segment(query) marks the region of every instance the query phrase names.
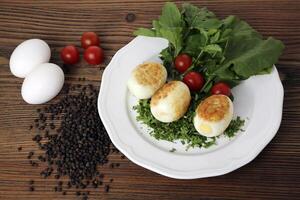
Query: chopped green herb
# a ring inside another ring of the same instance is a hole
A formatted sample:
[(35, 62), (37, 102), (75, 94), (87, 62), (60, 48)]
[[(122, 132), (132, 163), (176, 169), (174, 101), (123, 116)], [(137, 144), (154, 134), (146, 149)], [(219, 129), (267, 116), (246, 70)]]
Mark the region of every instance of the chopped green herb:
[[(137, 112), (137, 120), (141, 122), (151, 128), (150, 135), (159, 140), (164, 140), (172, 142), (179, 140), (183, 145), (187, 145), (187, 149), (191, 147), (202, 147), (207, 148), (215, 144), (216, 144), (216, 137), (209, 138), (198, 134), (193, 124), (194, 111), (199, 103), (200, 100), (196, 101), (195, 102), (195, 98), (191, 98), (193, 99), (189, 108), (188, 112), (182, 118), (177, 121), (169, 123), (165, 123), (161, 122), (154, 118), (155, 117), (151, 114), (150, 107), (150, 100), (140, 100), (138, 104), (134, 108)], [(244, 120), (240, 119), (238, 116), (237, 119), (234, 119), (226, 130), (225, 132), (225, 136), (232, 137), (237, 132), (243, 129), (240, 128), (244, 125)]]
[(175, 152), (177, 150), (175, 148), (171, 148), (173, 149), (169, 150), (169, 152)]
[(241, 119), (238, 115), (238, 117), (230, 122), (230, 124), (226, 130), (225, 129), (224, 135), (229, 137), (230, 138), (234, 137), (236, 133), (240, 131), (245, 131), (241, 128), (244, 126), (245, 120)]

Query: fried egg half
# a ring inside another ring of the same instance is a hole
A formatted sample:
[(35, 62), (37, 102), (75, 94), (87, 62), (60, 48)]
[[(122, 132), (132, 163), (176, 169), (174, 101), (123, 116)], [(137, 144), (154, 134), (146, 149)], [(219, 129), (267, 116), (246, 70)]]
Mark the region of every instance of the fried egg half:
[(230, 98), (224, 95), (212, 95), (200, 103), (197, 108), (196, 111), (194, 119), (194, 125), (196, 129), (199, 133), (200, 134), (207, 137), (212, 137), (217, 136), (223, 133), (229, 125), (233, 117), (233, 104)]
[(166, 123), (175, 121), (181, 118), (186, 112), (188, 108), (190, 103), (191, 97), (189, 89), (186, 84), (180, 81), (172, 81), (168, 83), (167, 83), (155, 93), (151, 99), (150, 106), (151, 112), (154, 117), (158, 120)]
[(128, 81), (127, 84), (129, 90), (133, 95), (139, 99), (149, 99), (157, 90), (163, 86), (166, 81), (167, 77), (167, 71), (165, 67), (159, 63), (151, 62), (147, 62), (137, 66), (132, 72)]

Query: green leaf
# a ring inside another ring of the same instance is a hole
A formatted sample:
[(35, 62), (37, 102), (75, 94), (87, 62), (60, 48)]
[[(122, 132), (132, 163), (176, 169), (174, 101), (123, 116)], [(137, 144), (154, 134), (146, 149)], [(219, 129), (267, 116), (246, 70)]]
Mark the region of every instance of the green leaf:
[(216, 43), (220, 38), (220, 34), (221, 36), (220, 31), (218, 31), (210, 38), (210, 42), (212, 43)]
[(207, 70), (208, 75), (213, 74), (214, 70), (215, 72), (216, 70), (219, 66), (217, 65), (215, 60), (211, 59), (210, 59), (205, 63), (205, 68), (206, 66)]
[(231, 36), (232, 37), (245, 35), (250, 36), (261, 38), (263, 37), (246, 22), (242, 20), (235, 16), (229, 16), (223, 20), (223, 25), (225, 28), (225, 30), (229, 28), (230, 32), (225, 34), (230, 34)]
[(214, 54), (220, 52), (222, 52), (222, 48), (217, 44), (212, 44), (205, 46), (203, 49), (203, 51), (208, 53), (210, 54)]
[(178, 55), (182, 48), (182, 28), (161, 28), (160, 30), (160, 34), (165, 38), (174, 46), (175, 50), (175, 56)]
[(167, 2), (164, 6), (162, 10), (162, 14), (159, 18), (159, 22), (161, 26), (165, 28), (168, 27), (172, 28), (175, 27), (181, 27), (182, 25), (182, 21), (181, 14), (179, 10), (175, 4), (171, 2)]
[(185, 16), (185, 20), (190, 27), (193, 28), (194, 28), (199, 25), (203, 23), (203, 21), (209, 18), (215, 18), (215, 14), (209, 11), (205, 8), (203, 8), (199, 9), (199, 8), (188, 3), (184, 3), (182, 6), (184, 15)]
[(156, 34), (154, 30), (144, 28), (140, 28), (136, 30), (136, 32), (135, 30), (133, 34), (136, 36), (140, 35), (145, 36), (154, 37)]
[(160, 21), (155, 20), (154, 19), (152, 23), (154, 29), (155, 29), (156, 32), (155, 36), (158, 37), (162, 37), (161, 33), (160, 32), (161, 26), (159, 22)]
[(217, 29), (222, 25), (221, 21), (216, 18), (211, 18), (213, 19), (207, 19), (203, 21), (199, 21), (198, 23), (195, 23), (194, 28), (199, 29), (206, 29), (204, 30), (213, 29)]
[(235, 72), (228, 68), (220, 71), (218, 71), (217, 76), (215, 79), (216, 82), (220, 82), (221, 81), (225, 82), (231, 86), (232, 87), (233, 87), (239, 84), (241, 80), (241, 78), (236, 75)]
[(219, 28), (222, 24), (220, 20), (216, 18), (215, 14), (209, 11), (205, 8), (202, 8), (200, 9), (197, 7), (187, 3), (184, 3), (182, 7), (183, 7), (183, 13), (185, 17), (185, 20), (188, 25), (190, 28), (191, 29), (195, 28), (199, 30), (202, 29), (208, 30), (209, 29), (215, 29)]
[(259, 72), (258, 75), (262, 75), (271, 73), (273, 69), (273, 67), (268, 67), (270, 68), (267, 68)]
[(231, 66), (235, 73), (245, 79), (253, 75), (259, 74), (266, 69), (272, 67), (274, 63), (276, 63), (284, 47), (282, 42), (271, 37), (266, 40), (263, 40), (259, 38), (246, 35), (238, 35), (240, 36), (231, 37), (227, 48), (225, 54), (226, 59), (224, 63), (225, 68)]
[(207, 41), (207, 36), (206, 36), (201, 33), (197, 33), (199, 34), (190, 35), (187, 39), (186, 43), (186, 47), (184, 51), (185, 52), (192, 56), (197, 56), (201, 50), (202, 47), (204, 47)]

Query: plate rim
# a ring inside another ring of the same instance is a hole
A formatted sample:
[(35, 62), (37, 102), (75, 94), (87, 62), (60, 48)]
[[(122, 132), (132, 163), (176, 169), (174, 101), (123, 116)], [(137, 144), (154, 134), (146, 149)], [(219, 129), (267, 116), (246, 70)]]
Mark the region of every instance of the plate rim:
[(113, 57), (110, 63), (108, 64), (103, 73), (101, 82), (99, 95), (98, 97), (98, 112), (103, 124), (107, 131), (110, 137), (113, 144), (127, 157), (132, 161), (138, 165), (155, 172), (171, 178), (182, 179), (191, 179), (209, 177), (221, 175), (226, 174), (239, 168), (245, 165), (255, 159), (259, 153), (263, 150), (276, 134), (281, 124), (283, 104), (284, 90), (281, 82), (279, 76), (278, 72), (274, 64), (273, 68), (274, 72), (278, 79), (278, 90), (277, 90), (279, 98), (277, 101), (278, 106), (277, 111), (277, 118), (274, 118), (274, 123), (271, 130), (265, 135), (264, 140), (259, 147), (256, 147), (255, 151), (249, 152), (247, 153), (247, 157), (243, 159), (238, 159), (238, 161), (235, 159), (231, 160), (230, 165), (226, 165), (226, 167), (213, 171), (208, 171), (200, 173), (194, 174), (188, 174), (184, 172), (179, 172), (175, 170), (170, 171), (162, 166), (158, 166), (156, 163), (152, 163), (135, 154), (131, 147), (127, 145), (117, 137), (116, 137), (114, 128), (111, 124), (110, 120), (106, 117), (107, 111), (103, 103), (99, 103), (102, 102), (105, 96), (106, 89), (104, 84), (110, 78), (109, 75), (111, 73), (112, 67), (118, 60), (118, 58), (121, 54), (140, 40), (149, 37), (138, 36), (126, 45), (119, 50), (117, 52)]

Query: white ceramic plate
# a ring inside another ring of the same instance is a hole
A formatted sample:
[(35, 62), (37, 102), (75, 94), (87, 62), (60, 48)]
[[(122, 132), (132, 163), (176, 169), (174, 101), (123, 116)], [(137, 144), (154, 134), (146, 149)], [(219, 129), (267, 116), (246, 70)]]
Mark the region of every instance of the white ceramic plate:
[[(275, 135), (280, 125), (282, 115), (283, 93), (283, 88), (275, 66), (271, 74), (252, 77), (242, 83), (233, 90), (235, 115), (246, 119), (244, 130), (231, 140), (227, 138), (223, 137), (217, 140), (217, 145), (211, 147), (207, 149), (192, 148), (187, 151), (185, 146), (178, 142), (157, 141), (148, 134), (149, 129), (135, 120), (136, 114), (131, 107), (137, 104), (137, 99), (132, 96), (127, 89), (127, 81), (131, 72), (137, 65), (146, 61), (153, 60), (160, 61), (158, 57), (159, 52), (168, 45), (166, 39), (156, 38), (152, 38), (139, 36), (117, 52), (110, 63), (106, 68), (103, 74), (98, 103), (99, 114), (110, 137), (115, 146), (132, 161), (141, 166), (158, 173), (169, 177), (181, 179), (187, 179), (200, 178), (221, 175), (232, 171), (246, 164), (255, 158), (271, 140)], [(177, 149), (174, 153), (169, 151), (173, 148)]]

